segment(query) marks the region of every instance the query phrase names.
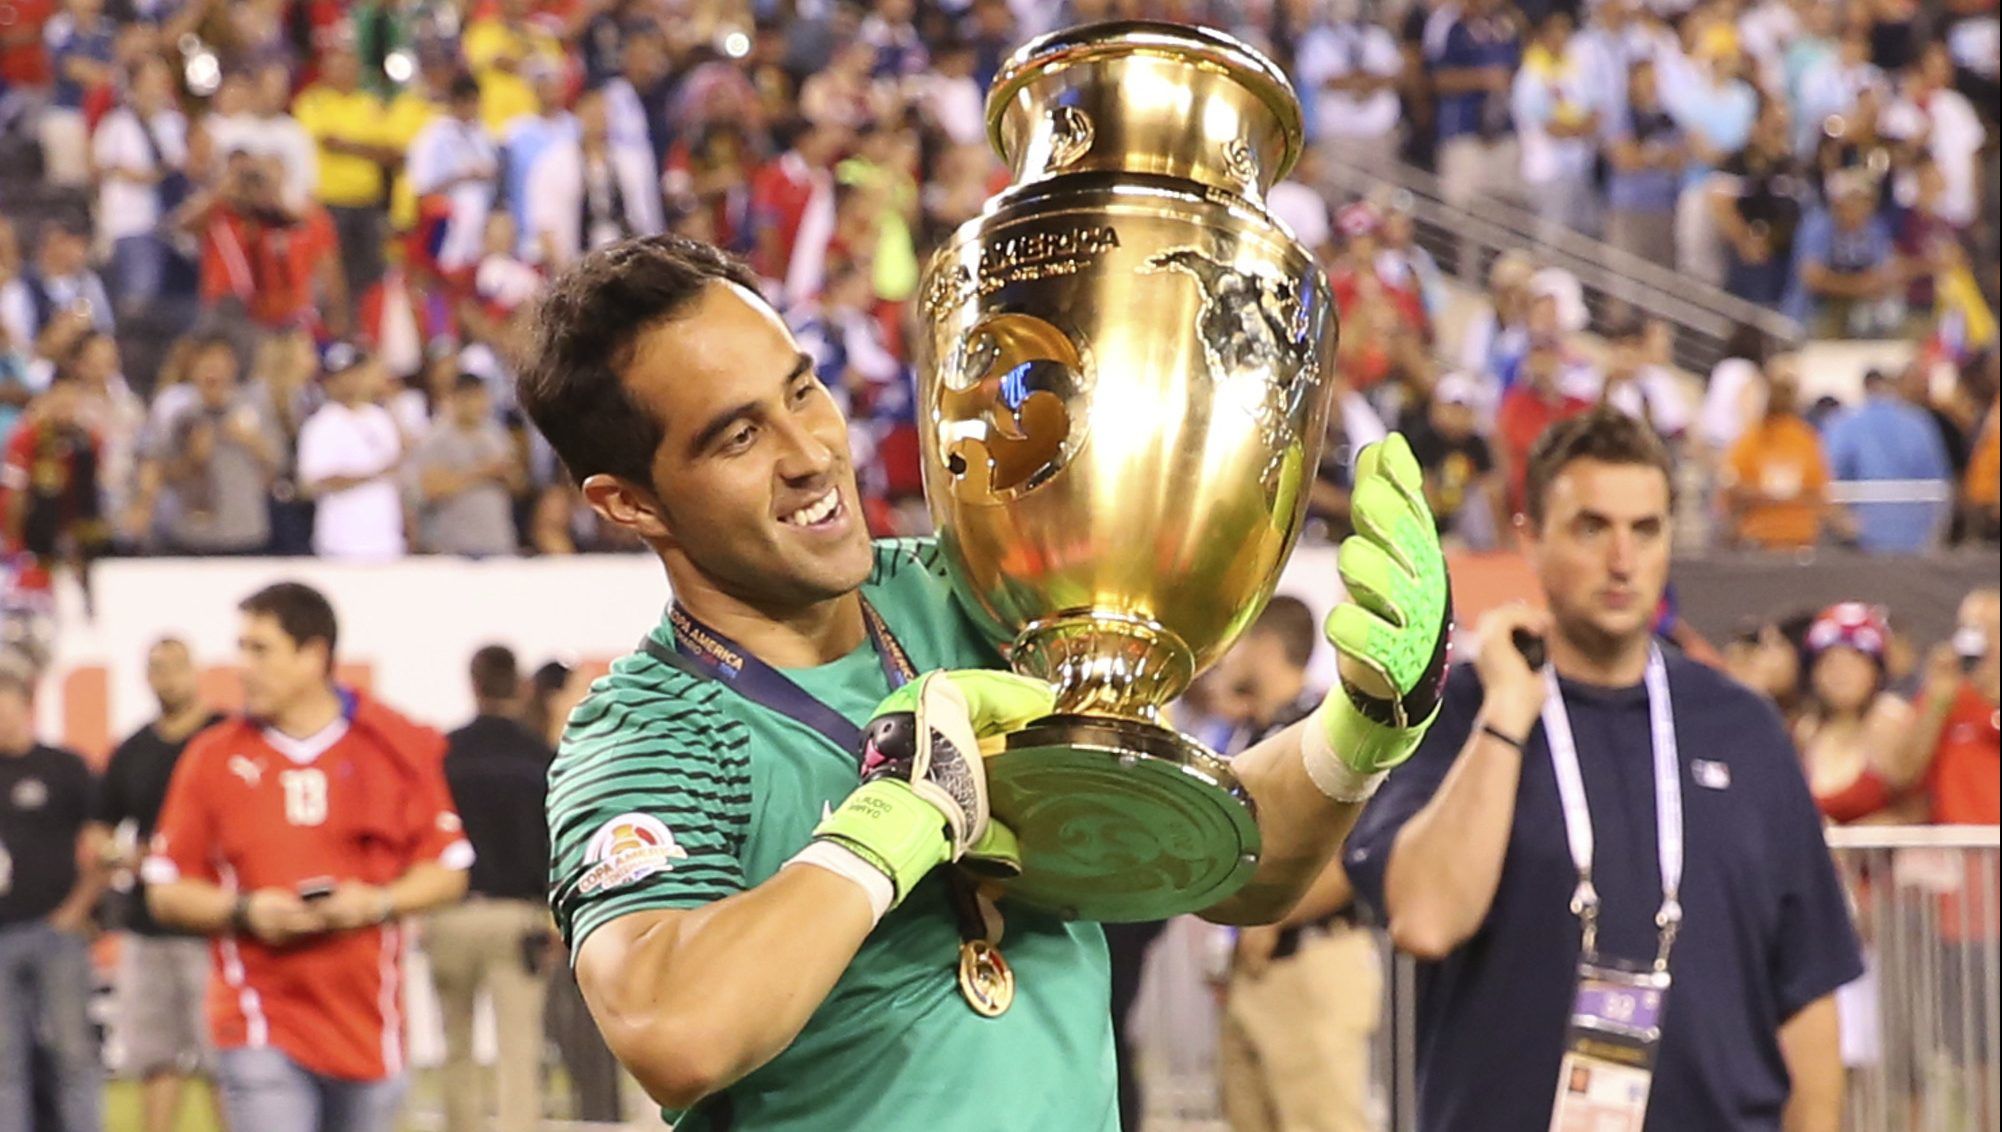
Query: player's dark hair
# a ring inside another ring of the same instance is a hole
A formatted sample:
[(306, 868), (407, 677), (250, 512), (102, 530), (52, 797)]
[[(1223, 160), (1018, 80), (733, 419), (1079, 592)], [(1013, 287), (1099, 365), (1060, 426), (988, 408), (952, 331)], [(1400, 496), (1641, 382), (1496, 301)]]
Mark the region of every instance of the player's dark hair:
[(577, 482), (601, 472), (650, 487), (652, 462), (665, 428), (631, 396), (622, 379), (640, 337), (659, 324), (686, 314), (709, 283), (721, 279), (757, 291), (757, 278), (744, 264), (708, 244), (672, 234), (627, 240), (592, 253), (556, 279), (540, 305), (532, 351), (518, 381), (518, 400)]
[(1294, 597), (1281, 594), (1273, 597), (1251, 628), (1253, 634), (1273, 634), (1280, 642), (1290, 665), (1303, 669), (1310, 663), (1319, 633), (1315, 616), (1305, 603)]
[(489, 701), (511, 700), (520, 693), (521, 683), (516, 654), (505, 645), (491, 644), (478, 649), (471, 657), (469, 671), (474, 694), (478, 699)]
[(279, 582), (253, 593), (238, 606), (247, 615), (271, 617), (297, 648), (315, 640), (325, 641), (328, 668), (331, 672), (338, 634), (335, 613), (327, 598), (311, 586), (295, 582)]
[(1532, 526), (1541, 528), (1549, 486), (1566, 466), (1577, 460), (1590, 459), (1606, 463), (1646, 466), (1660, 471), (1669, 489), (1671, 511), (1674, 505), (1675, 485), (1672, 461), (1664, 444), (1649, 425), (1611, 406), (1602, 404), (1581, 415), (1552, 425), (1539, 437), (1528, 456), (1525, 479), (1525, 511)]

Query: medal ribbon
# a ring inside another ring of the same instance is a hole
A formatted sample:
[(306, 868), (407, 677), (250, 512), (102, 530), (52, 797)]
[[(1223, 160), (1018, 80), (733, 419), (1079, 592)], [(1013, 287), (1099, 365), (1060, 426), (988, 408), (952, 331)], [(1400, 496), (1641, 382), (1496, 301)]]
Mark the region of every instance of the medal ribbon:
[[(654, 659), (697, 678), (717, 681), (751, 702), (806, 725), (850, 757), (859, 759), (864, 737), (863, 729), (721, 632), (696, 618), (676, 601), (668, 614), (674, 638), (671, 648), (649, 635), (641, 643), (642, 650)], [(997, 905), (957, 868), (948, 874), (951, 900), (964, 954), (991, 955), (985, 962), (1012, 991), (1012, 977), (998, 951), (1003, 926)], [(859, 597), (866, 627), (890, 689), (895, 690), (918, 676), (917, 669), (874, 605)], [(975, 989), (962, 987), (974, 1009), (990, 1016), (1006, 1010), (1006, 999), (991, 1013), (974, 1001)], [(978, 944), (985, 952), (970, 952)]]
[[(859, 758), (864, 730), (730, 638), (697, 619), (676, 601), (668, 614), (674, 637), (672, 649), (650, 635), (641, 641), (642, 650), (655, 659), (695, 677), (717, 681), (751, 702), (808, 726), (851, 757)], [(893, 691), (918, 676), (914, 664), (868, 599), (859, 597), (866, 627), (889, 686)]]

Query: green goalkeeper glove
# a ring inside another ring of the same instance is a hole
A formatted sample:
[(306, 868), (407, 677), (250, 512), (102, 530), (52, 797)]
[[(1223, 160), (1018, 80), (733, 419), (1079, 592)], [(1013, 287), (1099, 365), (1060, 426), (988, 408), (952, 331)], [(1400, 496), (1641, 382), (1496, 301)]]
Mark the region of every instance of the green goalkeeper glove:
[(1356, 532), (1339, 547), (1338, 568), (1348, 594), (1329, 616), (1324, 631), (1340, 655), (1341, 686), (1326, 699), (1311, 722), (1302, 750), (1310, 776), (1325, 794), (1340, 802), (1367, 800), (1387, 771), (1410, 757), (1438, 712), (1447, 666), (1452, 622), (1450, 584), (1433, 517), (1424, 498), (1422, 474), (1405, 438), (1395, 433), (1361, 453), (1351, 501)]
[[(1020, 871), (1012, 833), (990, 819), (979, 739), (1019, 728), (1053, 710), (1054, 694), (1045, 682), (1000, 671), (934, 671), (899, 688), (881, 704), (866, 730), (862, 756), (862, 784), (815, 829), (815, 841), (847, 850), (890, 881), (889, 908), (901, 902), (926, 874), (938, 865), (967, 858), (981, 862), (989, 872)], [(827, 866), (826, 853), (809, 847), (812, 862)]]

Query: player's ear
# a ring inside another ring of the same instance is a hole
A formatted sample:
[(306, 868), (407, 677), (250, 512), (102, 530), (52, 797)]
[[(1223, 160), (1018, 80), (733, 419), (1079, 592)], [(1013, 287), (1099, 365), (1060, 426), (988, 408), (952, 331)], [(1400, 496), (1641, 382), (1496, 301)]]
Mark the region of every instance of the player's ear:
[(581, 484), (582, 495), (593, 510), (607, 521), (646, 540), (659, 540), (672, 538), (664, 512), (654, 494), (612, 474), (600, 473), (587, 477)]

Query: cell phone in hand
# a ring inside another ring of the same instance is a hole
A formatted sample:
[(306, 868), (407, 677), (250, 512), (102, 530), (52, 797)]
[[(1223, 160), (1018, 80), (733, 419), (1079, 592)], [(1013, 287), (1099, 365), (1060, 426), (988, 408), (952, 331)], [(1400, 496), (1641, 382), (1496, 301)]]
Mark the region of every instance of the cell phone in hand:
[(335, 881), (330, 877), (315, 877), (299, 882), (295, 890), (301, 900), (311, 903), (331, 897), (335, 890)]

